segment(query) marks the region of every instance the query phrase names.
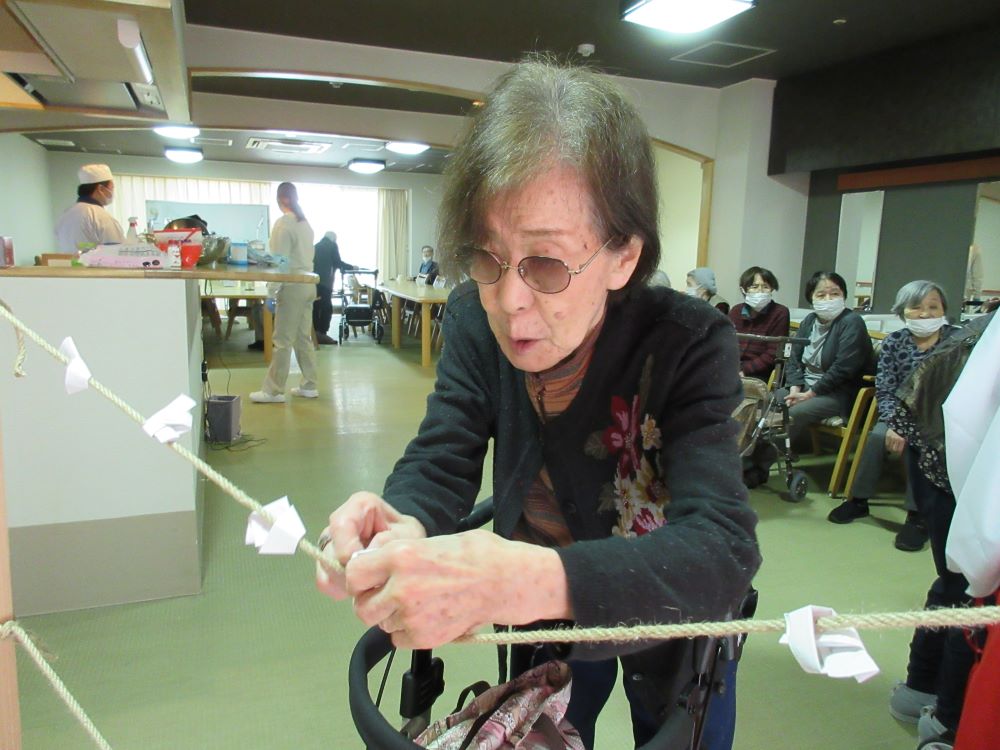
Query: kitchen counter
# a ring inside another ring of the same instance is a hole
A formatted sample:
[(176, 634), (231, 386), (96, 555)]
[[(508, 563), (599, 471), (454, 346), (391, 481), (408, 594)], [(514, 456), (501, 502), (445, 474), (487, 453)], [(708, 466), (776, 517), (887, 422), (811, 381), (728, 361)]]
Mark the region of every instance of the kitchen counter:
[(111, 268), (93, 268), (81, 266), (16, 266), (0, 269), (0, 277), (48, 278), (147, 279), (236, 280), (293, 283), (317, 283), (319, 279), (315, 273), (292, 273), (282, 270), (278, 267), (245, 266), (222, 264), (213, 264), (189, 269), (161, 270)]
[[(0, 426), (10, 539), (14, 610), (20, 616), (195, 594), (201, 590), (203, 482), (193, 467), (152, 439), (110, 403), (91, 390), (67, 396), (63, 383), (65, 368), (31, 342), (27, 342), (26, 378), (14, 378), (11, 370), (16, 354), (16, 339), (8, 325), (0, 333)], [(57, 266), (25, 266), (0, 269), (0, 298), (20, 320), (56, 346), (69, 335), (95, 377), (148, 418), (182, 392), (195, 399), (193, 430), (180, 438), (185, 447), (199, 454), (203, 438), (203, 414), (201, 288), (204, 280), (265, 281), (316, 283), (315, 273), (290, 273), (271, 267), (221, 265), (161, 271)]]

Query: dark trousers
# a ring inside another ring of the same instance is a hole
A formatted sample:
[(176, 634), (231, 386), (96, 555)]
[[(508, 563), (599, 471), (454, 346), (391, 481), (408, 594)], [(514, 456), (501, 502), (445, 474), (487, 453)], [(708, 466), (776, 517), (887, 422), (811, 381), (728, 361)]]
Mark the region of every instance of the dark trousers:
[(329, 330), (333, 313), (332, 296), (333, 290), (329, 287), (318, 283), (316, 287), (318, 299), (314, 300), (312, 316), (314, 330), (319, 334), (326, 334)]
[[(916, 629), (911, 642), (906, 684), (913, 689), (937, 695), (936, 716), (941, 723), (952, 729), (957, 729), (966, 686), (974, 655), (962, 628), (935, 629)], [(908, 446), (907, 467), (908, 477), (917, 507), (927, 526), (937, 577), (928, 591), (925, 609), (966, 606), (972, 601), (966, 593), (968, 583), (963, 575), (949, 571), (946, 565), (945, 548), (956, 501), (952, 494), (941, 489), (928, 480), (918, 465), (918, 452)]]
[[(594, 750), (596, 720), (613, 689), (618, 670), (618, 659), (570, 662), (573, 678), (571, 697), (567, 712), (567, 719), (579, 732), (586, 748)], [(732, 748), (735, 729), (736, 701), (736, 672), (738, 661), (720, 661), (720, 668), (725, 670), (724, 679), (725, 688), (722, 695), (712, 695), (706, 717), (701, 746), (702, 750), (728, 750)], [(659, 723), (642, 705), (629, 680), (624, 678), (623, 687), (629, 701), (635, 747), (639, 748), (651, 740), (659, 728)]]

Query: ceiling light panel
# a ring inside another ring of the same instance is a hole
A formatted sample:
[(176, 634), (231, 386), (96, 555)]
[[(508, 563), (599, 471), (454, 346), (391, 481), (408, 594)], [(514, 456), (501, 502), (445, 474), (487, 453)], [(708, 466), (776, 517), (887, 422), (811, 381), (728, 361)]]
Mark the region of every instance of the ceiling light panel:
[(753, 7), (754, 0), (624, 0), (622, 14), (623, 20), (672, 33), (695, 33), (715, 26)]

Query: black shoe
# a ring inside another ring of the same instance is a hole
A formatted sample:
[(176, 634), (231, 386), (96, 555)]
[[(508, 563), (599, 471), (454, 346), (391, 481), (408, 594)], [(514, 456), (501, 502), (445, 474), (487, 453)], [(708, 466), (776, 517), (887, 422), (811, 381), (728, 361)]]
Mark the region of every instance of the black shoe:
[(922, 550), (928, 541), (929, 537), (926, 527), (916, 514), (909, 513), (907, 517), (906, 521), (900, 531), (896, 534), (894, 545), (898, 550), (911, 552)]
[(846, 524), (851, 522), (856, 519), (869, 516), (869, 510), (867, 501), (862, 502), (851, 500), (847, 500), (829, 513), (827, 518), (831, 522), (839, 524)]
[(248, 345), (248, 350), (259, 351), (264, 351), (264, 341), (256, 341)]
[(317, 340), (318, 344), (323, 345), (338, 345), (338, 341), (325, 333), (317, 333)]

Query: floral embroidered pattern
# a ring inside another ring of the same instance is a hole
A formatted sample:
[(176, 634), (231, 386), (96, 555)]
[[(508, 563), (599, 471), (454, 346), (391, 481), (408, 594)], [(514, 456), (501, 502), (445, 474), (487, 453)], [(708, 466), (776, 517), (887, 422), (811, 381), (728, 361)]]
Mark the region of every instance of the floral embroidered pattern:
[(587, 453), (597, 458), (616, 457), (616, 466), (613, 481), (601, 492), (600, 511), (616, 511), (617, 520), (611, 534), (628, 538), (644, 535), (665, 524), (664, 507), (670, 499), (660, 471), (659, 451), (662, 447), (662, 433), (654, 418), (648, 414), (642, 415), (652, 362), (650, 358), (646, 364), (640, 383), (639, 394), (633, 396), (630, 403), (620, 396), (613, 396), (611, 403), (612, 424), (600, 433), (595, 433), (588, 442)]

